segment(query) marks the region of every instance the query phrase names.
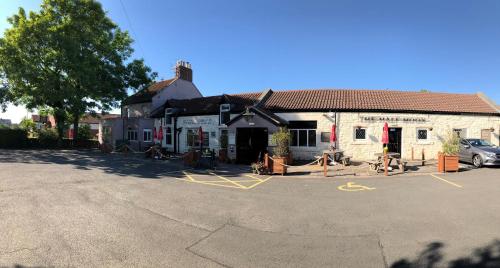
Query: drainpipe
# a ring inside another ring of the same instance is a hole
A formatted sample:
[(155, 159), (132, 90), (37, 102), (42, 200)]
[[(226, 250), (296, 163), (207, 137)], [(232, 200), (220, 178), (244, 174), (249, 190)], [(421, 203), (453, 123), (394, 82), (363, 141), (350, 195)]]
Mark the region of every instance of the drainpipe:
[(174, 119), (173, 134), (174, 142), (173, 146), (174, 144), (174, 153), (177, 153), (178, 152), (177, 143), (177, 139), (178, 141), (177, 137), (178, 133), (177, 135), (177, 116), (175, 116)]

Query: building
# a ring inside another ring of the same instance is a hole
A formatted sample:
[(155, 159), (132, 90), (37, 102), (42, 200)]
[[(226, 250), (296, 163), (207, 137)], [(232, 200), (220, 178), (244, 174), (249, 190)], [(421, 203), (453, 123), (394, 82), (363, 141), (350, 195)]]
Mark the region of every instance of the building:
[(148, 88), (132, 95), (122, 102), (121, 113), (121, 118), (115, 118), (103, 121), (103, 127), (108, 136), (100, 141), (115, 145), (118, 140), (128, 140), (131, 147), (137, 150), (142, 150), (153, 143), (153, 134), (154, 120), (150, 117), (151, 111), (163, 105), (167, 100), (174, 99), (189, 99), (203, 96), (193, 82), (193, 71), (189, 62), (181, 61), (177, 61), (175, 68), (175, 77), (155, 83)]
[(183, 153), (192, 148), (199, 148), (198, 129), (203, 128), (203, 147), (218, 150), (222, 139), (227, 137), (229, 157), (245, 163), (255, 161), (260, 152), (272, 149), (270, 135), (280, 127), (287, 127), (291, 134), (291, 151), (295, 159), (312, 159), (331, 147), (329, 141), (332, 124), (336, 125), (338, 140), (335, 147), (358, 160), (373, 159), (375, 153), (382, 152), (381, 136), (384, 121), (390, 125), (388, 150), (401, 153), (403, 158), (411, 158), (412, 150), (417, 156), (425, 149), (426, 158), (435, 158), (449, 132), (457, 133), (462, 137), (474, 137), (486, 139), (495, 144), (499, 144), (500, 112), (494, 103), (481, 93), (473, 94), (461, 94), (380, 90), (370, 90), (315, 89), (280, 91), (267, 90), (263, 92), (240, 94), (229, 94), (180, 100), (170, 99), (152, 112), (151, 117), (155, 119), (154, 129), (162, 129), (161, 145), (169, 151)]
[(0, 118), (0, 125), (11, 126), (12, 124), (12, 123), (11, 119), (4, 119)]

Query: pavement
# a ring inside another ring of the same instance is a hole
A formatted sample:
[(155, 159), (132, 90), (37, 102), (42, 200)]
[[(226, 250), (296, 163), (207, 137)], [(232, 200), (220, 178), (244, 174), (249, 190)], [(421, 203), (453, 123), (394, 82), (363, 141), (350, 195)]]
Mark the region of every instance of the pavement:
[(310, 174), (285, 176), (256, 175), (239, 166), (224, 166), (214, 171), (188, 169), (177, 161), (162, 161), (146, 159), (137, 156), (116, 154), (106, 155), (94, 151), (0, 150), (0, 267), (238, 267), (500, 267), (500, 168), (485, 168), (445, 174), (436, 173), (369, 177), (342, 175), (326, 177)]

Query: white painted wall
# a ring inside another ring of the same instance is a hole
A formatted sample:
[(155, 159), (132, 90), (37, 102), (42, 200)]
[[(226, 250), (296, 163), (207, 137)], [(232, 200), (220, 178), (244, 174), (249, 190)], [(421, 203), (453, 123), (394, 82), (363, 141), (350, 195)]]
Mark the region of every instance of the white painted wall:
[(202, 95), (195, 85), (191, 82), (181, 79), (177, 79), (171, 84), (167, 87), (161, 90), (153, 97), (152, 102), (152, 108), (154, 109), (162, 105), (169, 99), (188, 99), (193, 98), (202, 97)]
[[(219, 115), (205, 115), (203, 116), (193, 116), (179, 117), (177, 123), (177, 127), (182, 127), (182, 131), (179, 136), (179, 152), (182, 153), (186, 152), (190, 149), (187, 145), (187, 129), (191, 128), (197, 130), (201, 126), (204, 132), (209, 132), (209, 148), (217, 151), (219, 148), (219, 141), (220, 131), (219, 131), (222, 127), (218, 125), (219, 119)], [(215, 132), (215, 137), (211, 135)]]

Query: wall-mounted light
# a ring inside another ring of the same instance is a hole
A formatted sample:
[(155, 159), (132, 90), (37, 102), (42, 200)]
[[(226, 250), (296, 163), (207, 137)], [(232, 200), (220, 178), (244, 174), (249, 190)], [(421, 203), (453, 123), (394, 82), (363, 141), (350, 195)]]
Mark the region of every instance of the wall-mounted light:
[(255, 113), (251, 112), (248, 107), (247, 107), (245, 112), (241, 115), (244, 117), (245, 121), (249, 122), (255, 115)]
[(429, 127), (429, 131), (433, 131), (433, 127)]
[(495, 130), (494, 127), (491, 127), (490, 130), (492, 132), (496, 131)]

